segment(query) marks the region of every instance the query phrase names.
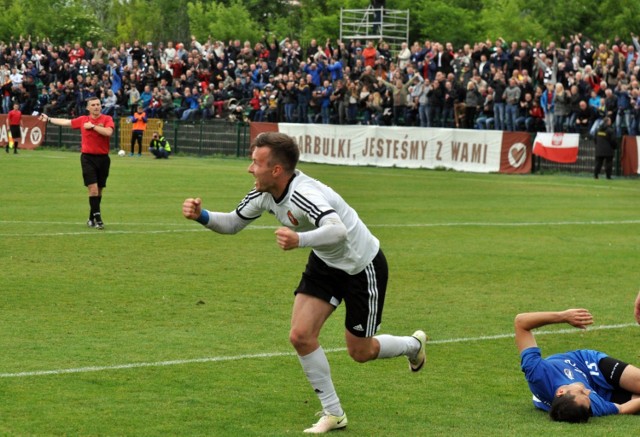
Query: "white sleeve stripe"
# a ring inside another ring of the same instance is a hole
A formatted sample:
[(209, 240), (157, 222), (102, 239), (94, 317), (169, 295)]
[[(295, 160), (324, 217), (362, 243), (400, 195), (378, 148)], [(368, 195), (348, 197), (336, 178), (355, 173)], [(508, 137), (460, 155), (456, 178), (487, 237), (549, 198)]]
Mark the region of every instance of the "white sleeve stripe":
[(378, 306), (378, 291), (376, 273), (372, 263), (371, 263), (366, 266), (365, 270), (367, 277), (369, 296), (369, 311), (367, 325), (365, 331), (367, 337), (370, 337), (374, 335), (376, 330), (376, 321)]
[(259, 217), (259, 216), (251, 218), (248, 218), (244, 216), (241, 212), (249, 203), (251, 200), (259, 198), (262, 194), (263, 193), (258, 192), (254, 189), (249, 192), (239, 204), (236, 209), (237, 214), (241, 217), (245, 219), (251, 220)]

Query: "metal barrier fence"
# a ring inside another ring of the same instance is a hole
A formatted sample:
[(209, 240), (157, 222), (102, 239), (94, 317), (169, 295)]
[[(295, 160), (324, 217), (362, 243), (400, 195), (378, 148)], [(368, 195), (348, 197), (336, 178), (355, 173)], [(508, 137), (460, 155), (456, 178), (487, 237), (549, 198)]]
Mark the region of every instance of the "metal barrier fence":
[[(584, 173), (593, 174), (595, 165), (595, 143), (593, 139), (587, 136), (581, 135), (579, 140), (579, 144), (577, 162), (570, 164), (564, 164), (548, 161), (533, 154), (533, 164), (532, 172), (536, 173), (548, 171), (555, 172), (580, 174)], [(619, 144), (615, 151), (614, 164), (614, 175), (621, 176), (621, 148)], [(536, 139), (532, 136), (532, 140)]]
[[(183, 153), (201, 156), (210, 155), (220, 155), (242, 157), (247, 157), (250, 143), (249, 132), (249, 125), (242, 122), (232, 122), (220, 120), (200, 121), (190, 122), (173, 120), (169, 121), (155, 120), (148, 122), (148, 130), (143, 138), (143, 153), (147, 151), (152, 132), (151, 127), (161, 131), (169, 142), (174, 153)], [(43, 145), (75, 149), (80, 150), (80, 132), (67, 127), (61, 127), (48, 124)], [(111, 139), (111, 150), (117, 150), (122, 149), (130, 151), (131, 125), (125, 118), (116, 118), (115, 123), (115, 131)]]

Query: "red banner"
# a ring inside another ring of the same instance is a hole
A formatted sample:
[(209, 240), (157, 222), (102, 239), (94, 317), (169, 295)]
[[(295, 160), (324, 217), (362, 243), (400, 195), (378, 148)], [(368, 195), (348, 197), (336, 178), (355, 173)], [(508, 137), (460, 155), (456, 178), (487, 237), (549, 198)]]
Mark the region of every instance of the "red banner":
[(501, 154), (500, 173), (515, 173), (519, 174), (531, 172), (532, 161), (531, 146), (531, 137), (529, 133), (523, 132), (503, 132)]
[(633, 136), (624, 136), (622, 141), (621, 160), (622, 169), (623, 175), (628, 176), (640, 174), (640, 169), (638, 156), (639, 154), (637, 137)]
[[(21, 130), (22, 140), (19, 147), (23, 149), (33, 149), (41, 145), (44, 140), (46, 129), (46, 123), (39, 120), (37, 116), (22, 116)], [(0, 147), (4, 147), (8, 144), (10, 131), (8, 126), (6, 114), (0, 114)]]

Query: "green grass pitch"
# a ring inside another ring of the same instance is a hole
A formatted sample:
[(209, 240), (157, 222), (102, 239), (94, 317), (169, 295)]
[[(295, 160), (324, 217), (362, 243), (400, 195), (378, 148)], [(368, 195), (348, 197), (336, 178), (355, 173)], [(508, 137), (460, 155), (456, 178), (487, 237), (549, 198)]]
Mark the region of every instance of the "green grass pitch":
[[(23, 151), (18, 155), (0, 155), (0, 351), (0, 435), (295, 436), (312, 423), (320, 407), (287, 340), (293, 290), (306, 263), (307, 249), (284, 252), (277, 247), (273, 233), (278, 223), (268, 214), (237, 236), (219, 236), (181, 217), (181, 204), (185, 197), (200, 196), (207, 209), (231, 211), (253, 184), (246, 159), (172, 157), (170, 161), (112, 156), (112, 169), (102, 205), (105, 231), (86, 228), (88, 205), (77, 153), (47, 150)], [(599, 418), (584, 426), (554, 424), (532, 406), (511, 333), (516, 312), (587, 307), (595, 316), (595, 326), (584, 332), (553, 325), (537, 337), (545, 355), (581, 347), (600, 349), (622, 360), (640, 365), (639, 331), (633, 320), (633, 301), (640, 286), (640, 183), (633, 179), (599, 180), (577, 176), (511, 176), (386, 168), (325, 166), (302, 163), (299, 168), (336, 189), (356, 210), (380, 240), (390, 265), (390, 279), (381, 332), (406, 335), (423, 328), (431, 338), (426, 369), (411, 375), (405, 359), (382, 360), (365, 364), (353, 363), (344, 349), (343, 307), (338, 309), (322, 332), (337, 389), (350, 420), (345, 436), (435, 436), (636, 435), (640, 419), (632, 416)]]

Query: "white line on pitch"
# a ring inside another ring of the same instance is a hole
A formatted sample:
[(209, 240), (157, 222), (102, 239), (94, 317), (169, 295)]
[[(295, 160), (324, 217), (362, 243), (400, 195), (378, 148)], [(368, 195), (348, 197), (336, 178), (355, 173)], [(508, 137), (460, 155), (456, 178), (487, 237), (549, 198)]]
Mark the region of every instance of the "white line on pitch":
[(578, 225), (602, 225), (625, 224), (640, 224), (640, 220), (617, 220), (613, 221), (607, 220), (601, 221), (573, 221), (551, 222), (496, 222), (492, 223), (474, 222), (460, 222), (444, 223), (422, 224), (381, 224), (367, 225), (370, 227), (454, 227), (458, 226), (465, 227), (470, 227), (474, 226), (483, 227), (502, 227), (537, 226), (555, 226)]
[[(247, 359), (266, 358), (295, 356), (295, 352), (273, 352), (268, 353), (240, 355), (177, 360), (135, 363), (107, 366), (95, 366), (76, 368), (8, 373), (0, 373), (0, 378), (11, 378), (68, 374), (131, 369), (149, 367), (159, 367), (190, 364), (246, 360)], [(514, 338), (514, 333), (485, 336), (436, 340), (429, 340), (428, 345), (484, 341), (508, 338)], [(627, 324), (605, 325), (591, 327), (586, 331), (593, 331), (619, 329), (638, 326), (634, 323)], [(584, 331), (576, 329), (562, 329), (551, 331), (536, 331), (536, 336), (545, 335), (573, 334)], [(325, 349), (325, 353), (342, 352), (347, 348), (335, 348)]]
[[(536, 336), (546, 335), (569, 334), (580, 332), (599, 330), (607, 330), (639, 326), (634, 323), (626, 323), (628, 324), (604, 325), (589, 328), (586, 330), (569, 329), (552, 330), (538, 330), (534, 332)], [(509, 334), (500, 334), (489, 336), (472, 337), (466, 338), (448, 339), (429, 341), (428, 344), (444, 344), (448, 343), (471, 342), (489, 340), (508, 338), (513, 338), (515, 334), (511, 333)]]
[[(520, 227), (547, 226), (559, 226), (582, 225), (586, 226), (597, 225), (607, 225), (640, 224), (640, 220), (603, 220), (601, 221), (571, 221), (549, 222), (496, 222), (492, 223), (478, 222), (457, 222), (441, 223), (367, 224), (371, 228), (406, 228), (429, 227)], [(186, 226), (175, 229), (153, 230), (107, 230), (103, 232), (98, 232), (91, 230), (68, 232), (26, 233), (0, 233), (0, 237), (43, 237), (84, 235), (88, 234), (101, 235), (106, 233), (113, 234), (154, 234), (199, 232), (205, 230), (201, 227), (195, 228)], [(54, 222), (38, 222), (0, 221), (0, 224), (19, 224), (80, 225), (76, 223)], [(276, 229), (276, 225), (250, 225), (246, 230), (253, 230)], [(133, 226), (140, 225), (149, 226), (149, 224), (112, 223), (111, 226)], [(172, 226), (170, 223), (166, 226)]]

